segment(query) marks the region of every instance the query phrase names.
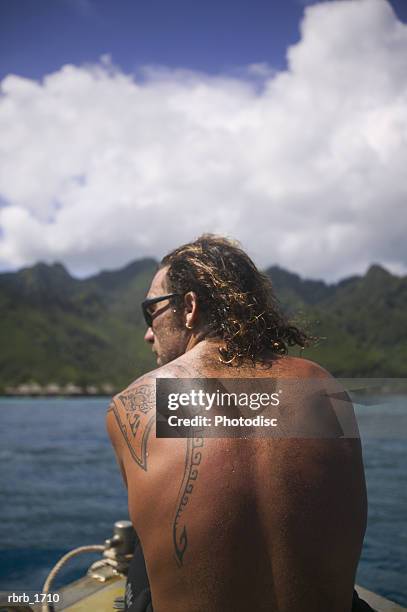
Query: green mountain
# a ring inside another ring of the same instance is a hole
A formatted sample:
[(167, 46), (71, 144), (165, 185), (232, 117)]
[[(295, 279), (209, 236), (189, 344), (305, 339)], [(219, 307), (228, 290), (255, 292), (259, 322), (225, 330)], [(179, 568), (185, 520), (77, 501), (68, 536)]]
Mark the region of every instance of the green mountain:
[(363, 277), (353, 276), (331, 286), (319, 281), (302, 280), (298, 275), (292, 274), (276, 267), (269, 268), (267, 272), (272, 279), (275, 291), (280, 301), (292, 318), (305, 327), (310, 334), (317, 338), (313, 346), (304, 351), (303, 356), (317, 361), (337, 376), (386, 377), (405, 377), (407, 372), (407, 277), (399, 277), (391, 274), (379, 265), (372, 265)]
[(52, 382), (62, 385), (73, 383), (82, 387), (108, 383), (120, 389), (141, 372), (154, 367), (152, 356), (142, 341), (145, 330), (139, 305), (145, 295), (157, 263), (149, 258), (129, 264), (126, 268), (113, 272), (104, 272), (84, 280), (74, 279), (61, 264), (47, 265), (41, 263), (18, 272), (0, 275), (0, 341), (2, 348), (0, 356), (0, 388), (32, 381), (43, 385)]
[[(109, 384), (117, 390), (155, 365), (150, 351), (143, 341), (145, 329), (139, 305), (146, 292), (157, 264), (150, 258), (131, 263), (118, 271), (103, 272), (86, 279), (74, 279), (61, 264), (48, 265), (41, 263), (14, 273), (0, 273), (0, 390), (34, 381), (43, 386), (52, 382), (61, 385), (72, 383), (82, 388)], [(330, 285), (320, 281), (302, 279), (297, 275), (274, 266), (267, 270), (279, 300), (292, 319), (318, 338), (313, 346), (302, 352), (303, 356), (317, 361), (338, 376), (403, 377), (407, 375), (407, 277), (394, 276), (380, 266), (373, 265), (363, 277), (357, 276)]]

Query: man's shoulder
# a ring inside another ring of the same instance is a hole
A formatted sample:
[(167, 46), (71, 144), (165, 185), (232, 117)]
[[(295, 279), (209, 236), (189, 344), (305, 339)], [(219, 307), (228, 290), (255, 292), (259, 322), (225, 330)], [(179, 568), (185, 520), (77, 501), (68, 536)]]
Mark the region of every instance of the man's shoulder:
[(110, 404), (107, 416), (107, 430), (118, 455), (122, 457), (125, 452), (129, 452), (132, 458), (141, 469), (147, 471), (148, 444), (151, 433), (154, 432), (154, 426), (156, 410), (156, 381), (160, 378), (178, 378), (191, 376), (190, 372), (179, 363), (172, 362), (153, 370), (136, 379), (125, 388), (114, 396)]
[(183, 365), (183, 361), (177, 360), (170, 363), (150, 371), (137, 378), (121, 391), (116, 394), (113, 398), (109, 408), (118, 411), (125, 409), (134, 410), (141, 404), (146, 408), (147, 406), (154, 407), (155, 403), (155, 396), (156, 380), (160, 378), (177, 378), (188, 377), (192, 375), (190, 369)]
[(122, 391), (114, 396), (109, 407), (107, 418), (107, 430), (119, 456), (123, 456), (124, 450), (127, 446), (128, 451), (133, 459), (140, 468), (147, 471), (147, 446), (149, 437), (153, 429), (155, 418), (155, 383), (153, 374), (149, 373), (137, 379)]
[(333, 376), (327, 370), (317, 363), (311, 360), (300, 357), (295, 357), (287, 356), (282, 358), (281, 363), (281, 371), (288, 376), (294, 378), (323, 379), (332, 380)]

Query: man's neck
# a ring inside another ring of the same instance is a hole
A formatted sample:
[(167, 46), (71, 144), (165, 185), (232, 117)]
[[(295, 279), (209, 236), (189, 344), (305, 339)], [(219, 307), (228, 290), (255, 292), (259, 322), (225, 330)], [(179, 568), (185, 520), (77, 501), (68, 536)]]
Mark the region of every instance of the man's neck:
[(213, 336), (206, 330), (203, 330), (192, 333), (186, 348), (185, 353), (189, 351), (199, 345), (203, 348), (208, 347), (216, 347), (220, 346), (222, 342), (220, 338)]

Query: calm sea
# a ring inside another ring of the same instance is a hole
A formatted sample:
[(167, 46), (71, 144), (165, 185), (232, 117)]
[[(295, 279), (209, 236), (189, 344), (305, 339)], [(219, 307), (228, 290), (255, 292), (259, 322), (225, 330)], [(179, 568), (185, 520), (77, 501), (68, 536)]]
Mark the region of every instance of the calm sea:
[[(64, 553), (77, 546), (102, 542), (111, 535), (114, 521), (128, 517), (126, 495), (104, 427), (104, 420), (108, 399), (20, 399), (0, 398), (0, 454), (1, 462), (0, 485), (1, 493), (0, 516), (0, 590), (40, 590), (49, 570)], [(407, 606), (407, 527), (407, 474), (405, 461), (407, 446), (407, 396), (391, 396), (356, 408), (362, 436), (369, 501), (368, 526), (357, 578), (358, 584)], [(70, 561), (55, 583), (59, 586), (81, 576), (96, 556), (84, 555)]]

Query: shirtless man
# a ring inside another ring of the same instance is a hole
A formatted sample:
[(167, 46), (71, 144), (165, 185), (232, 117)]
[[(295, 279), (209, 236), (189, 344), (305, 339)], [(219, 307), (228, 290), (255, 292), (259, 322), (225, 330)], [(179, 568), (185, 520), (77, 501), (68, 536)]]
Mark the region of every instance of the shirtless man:
[[(360, 441), (356, 438), (315, 437), (253, 438), (202, 438), (197, 449), (191, 439), (158, 439), (155, 434), (155, 387), (157, 378), (251, 378), (261, 383), (272, 378), (332, 381), (330, 375), (312, 361), (287, 356), (287, 345), (303, 345), (306, 339), (301, 331), (287, 323), (273, 297), (269, 281), (233, 242), (209, 234), (166, 255), (150, 286), (144, 308), (148, 328), (145, 337), (156, 357), (158, 368), (136, 380), (114, 398), (107, 415), (107, 426), (128, 491), (130, 516), (141, 543), (151, 590), (153, 612), (349, 612), (360, 608), (352, 601), (354, 582), (366, 524), (366, 496)], [(127, 600), (128, 610), (151, 610), (151, 603), (141, 603), (131, 584)], [(295, 401), (293, 410), (301, 417), (302, 401)]]

